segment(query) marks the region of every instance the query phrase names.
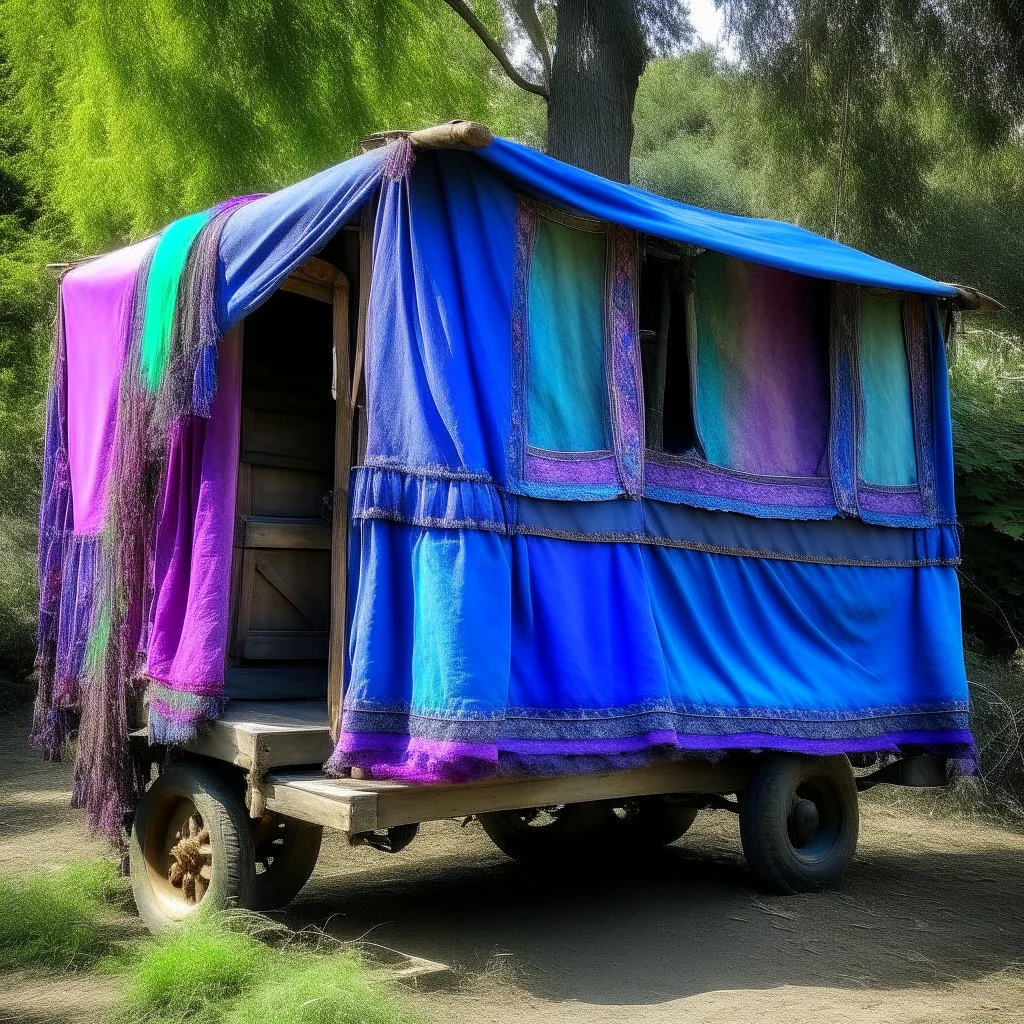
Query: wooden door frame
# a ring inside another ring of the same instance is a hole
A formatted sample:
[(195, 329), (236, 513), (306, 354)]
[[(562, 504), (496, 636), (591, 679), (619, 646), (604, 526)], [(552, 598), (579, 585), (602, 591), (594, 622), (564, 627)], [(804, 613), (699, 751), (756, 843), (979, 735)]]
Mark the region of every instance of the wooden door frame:
[[(336, 413), (331, 536), (331, 604), (329, 630), (327, 708), (332, 737), (336, 740), (340, 731), (340, 710), (344, 684), (348, 575), (348, 496), (352, 454), (353, 422), (355, 416), (361, 368), (354, 388), (351, 374), (349, 327), (349, 284), (347, 276), (326, 261), (313, 257), (294, 270), (279, 286), (279, 290), (294, 293), (332, 306), (332, 340), (335, 370)], [(240, 463), (239, 470), (236, 531), (232, 563), (232, 637), (237, 633), (241, 603), (246, 600), (241, 585), (243, 554), (242, 541), (246, 533), (249, 513), (249, 470), (247, 464)], [(364, 309), (361, 301), (359, 334), (362, 338)], [(243, 335), (244, 321), (235, 329)]]

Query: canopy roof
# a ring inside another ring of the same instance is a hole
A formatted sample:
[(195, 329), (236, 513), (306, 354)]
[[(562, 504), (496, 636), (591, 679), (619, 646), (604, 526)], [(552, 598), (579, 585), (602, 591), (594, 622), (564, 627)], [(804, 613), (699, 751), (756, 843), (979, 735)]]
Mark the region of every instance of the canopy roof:
[[(788, 223), (730, 215), (680, 203), (628, 185), (610, 181), (509, 140), (495, 138), (471, 149), (470, 153), (518, 189), (548, 202), (659, 237), (717, 251), (745, 260), (827, 280), (956, 298), (957, 287), (939, 282)], [(363, 154), (238, 209), (225, 226), (221, 243), (222, 284), (219, 320), (223, 329), (232, 325), (263, 301), (292, 269), (317, 251), (374, 192), (395, 156), (391, 145)]]

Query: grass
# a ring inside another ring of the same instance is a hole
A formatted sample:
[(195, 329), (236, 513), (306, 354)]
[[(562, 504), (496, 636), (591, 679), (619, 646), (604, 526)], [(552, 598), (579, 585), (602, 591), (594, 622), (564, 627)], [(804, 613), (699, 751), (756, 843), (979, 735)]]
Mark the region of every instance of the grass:
[(50, 875), (0, 877), (0, 969), (42, 969), (59, 972), (79, 970), (92, 966), (109, 953), (113, 945), (108, 922), (112, 904), (122, 900), (124, 888), (113, 865), (101, 862), (81, 862)]
[(35, 974), (58, 975), (89, 971), (111, 978), (122, 994), (106, 1015), (107, 1024), (304, 1024), (414, 1024), (419, 1020), (384, 986), (376, 984), (352, 948), (319, 934), (293, 933), (256, 915), (240, 914), (207, 917), (158, 937), (126, 939), (112, 911), (128, 904), (127, 886), (111, 863), (81, 861), (53, 874), (0, 877), (0, 970), (27, 970)]
[(411, 1024), (416, 1020), (385, 987), (372, 983), (365, 969), (353, 952), (325, 949), (298, 941), (276, 950), (252, 935), (235, 930), (244, 917), (232, 923), (211, 918), (138, 945), (123, 967), (131, 982), (111, 1016), (112, 1024), (264, 1024), (269, 1020), (277, 1024)]
[(979, 753), (980, 772), (972, 790), (965, 788), (963, 796), (984, 805), (1001, 817), (1024, 823), (1024, 692), (1024, 650), (1019, 649), (1012, 656), (991, 656), (966, 636), (965, 650), (972, 701), (972, 728)]

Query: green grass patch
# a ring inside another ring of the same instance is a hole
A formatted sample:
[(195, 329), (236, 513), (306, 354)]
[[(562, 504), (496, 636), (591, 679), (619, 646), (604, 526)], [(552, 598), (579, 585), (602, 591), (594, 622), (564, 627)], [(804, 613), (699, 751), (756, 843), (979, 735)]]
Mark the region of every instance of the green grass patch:
[(143, 943), (123, 966), (130, 985), (110, 1018), (114, 1024), (273, 1024), (413, 1024), (417, 1019), (385, 987), (373, 984), (359, 960), (350, 953), (291, 945), (276, 950), (251, 935), (236, 931), (217, 921), (207, 919)]
[(107, 920), (111, 906), (124, 898), (124, 887), (113, 864), (104, 862), (81, 862), (50, 875), (0, 877), (0, 969), (44, 969), (60, 971), (80, 970), (91, 966), (112, 949), (112, 941)]

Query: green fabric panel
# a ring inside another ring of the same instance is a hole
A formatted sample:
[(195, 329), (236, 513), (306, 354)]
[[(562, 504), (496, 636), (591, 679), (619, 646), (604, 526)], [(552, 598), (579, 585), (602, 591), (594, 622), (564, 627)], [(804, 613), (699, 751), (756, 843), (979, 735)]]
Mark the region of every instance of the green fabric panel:
[(604, 297), (606, 254), (606, 234), (577, 230), (540, 216), (538, 222), (529, 280), (529, 347), (527, 437), (529, 445), (546, 450), (568, 452), (606, 450), (611, 447), (607, 429), (604, 354)]
[(917, 472), (911, 387), (900, 302), (876, 298), (862, 294), (860, 309), (860, 336), (859, 357), (862, 397), (863, 427), (860, 445), (860, 478), (864, 483), (893, 486), (908, 486), (917, 483)]
[(179, 285), (192, 243), (211, 216), (211, 211), (204, 211), (180, 219), (169, 225), (162, 234), (155, 249), (147, 281), (140, 357), (142, 381), (147, 390), (154, 392), (159, 390), (167, 368), (174, 323), (175, 308)]

